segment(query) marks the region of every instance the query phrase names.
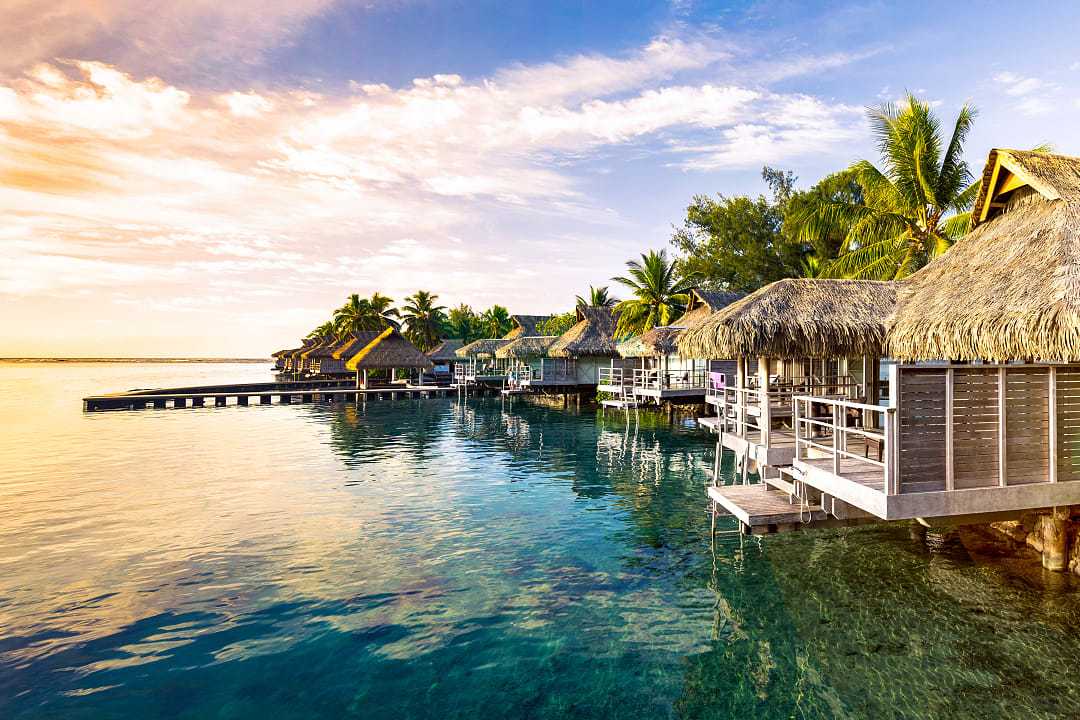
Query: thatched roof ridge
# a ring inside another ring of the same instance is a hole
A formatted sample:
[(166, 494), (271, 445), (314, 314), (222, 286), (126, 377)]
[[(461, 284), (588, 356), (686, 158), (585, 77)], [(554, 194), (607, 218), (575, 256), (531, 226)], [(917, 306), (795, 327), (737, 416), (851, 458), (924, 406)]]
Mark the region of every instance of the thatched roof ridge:
[(463, 340), (459, 339), (443, 339), (440, 343), (426, 353), (427, 357), (434, 362), (445, 362), (457, 359), (456, 351), (463, 347)]
[(486, 338), (473, 341), (458, 349), (455, 353), (459, 358), (487, 358), (494, 357), (494, 353), (500, 348), (512, 341), (510, 339), (502, 338)]
[(708, 358), (765, 357), (830, 357), (866, 355), (881, 356), (885, 334), (885, 323), (895, 306), (897, 282), (862, 280), (789, 278), (774, 282), (713, 314), (705, 321), (683, 332), (677, 341), (679, 353), (685, 357)]
[(576, 311), (578, 322), (569, 330), (558, 338), (549, 349), (548, 354), (553, 357), (618, 357), (614, 336), (617, 317), (612, 308), (597, 306), (578, 306)]
[(676, 325), (655, 327), (644, 333), (618, 343), (617, 348), (618, 354), (625, 358), (654, 357), (667, 355), (677, 352), (677, 339), (686, 328)]
[(972, 211), (973, 225), (988, 221), (1001, 212), (1011, 192), (1021, 187), (1028, 187), (1046, 200), (1063, 200), (1074, 202), (1080, 197), (1080, 158), (1040, 152), (1005, 149), (991, 149), (983, 171), (980, 191)]
[(537, 326), (542, 322), (550, 319), (550, 316), (544, 315), (526, 315), (517, 314), (509, 316), (515, 325), (504, 337), (504, 339), (514, 339), (524, 336), (538, 336)]
[(433, 367), (433, 363), (395, 328), (391, 327), (385, 330), (374, 339), (348, 357), (346, 364), (347, 370), (382, 369), (396, 368), (400, 369), (413, 368), (429, 369)]
[[(1080, 158), (1027, 153), (1021, 170), (1036, 178), (1042, 188), (1031, 185), (1030, 197), (1016, 203), (1002, 197), (1000, 181), (985, 194), (1002, 211), (993, 212), (947, 252), (910, 277), (898, 297), (897, 309), (889, 324), (888, 347), (890, 354), (904, 360), (977, 360), (1000, 361), (1023, 359), (1068, 362), (1080, 362)], [(995, 165), (1004, 151), (992, 151), (988, 165)]]
[(546, 356), (552, 344), (557, 340), (559, 336), (520, 336), (497, 350), (494, 354), (496, 358), (507, 358), (526, 359)]

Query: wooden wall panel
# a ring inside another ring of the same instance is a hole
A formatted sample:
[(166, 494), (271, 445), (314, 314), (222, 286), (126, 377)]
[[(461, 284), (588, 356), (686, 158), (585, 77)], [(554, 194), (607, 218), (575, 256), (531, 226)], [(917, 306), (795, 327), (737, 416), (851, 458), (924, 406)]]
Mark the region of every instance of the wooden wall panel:
[(898, 466), (900, 493), (936, 491), (945, 489), (945, 386), (946, 372), (944, 368), (904, 368), (900, 370), (898, 422), (899, 427)]
[(999, 482), (998, 372), (997, 368), (957, 367), (954, 371), (953, 412), (952, 428), (953, 432), (954, 488), (959, 489), (996, 486)]
[(1057, 469), (1059, 482), (1076, 481), (1080, 480), (1080, 367), (1070, 366), (1057, 368), (1057, 386), (1056, 393), (1057, 413)]
[(1006, 485), (1016, 485), (1045, 482), (1049, 481), (1049, 368), (1045, 367), (1006, 368)]

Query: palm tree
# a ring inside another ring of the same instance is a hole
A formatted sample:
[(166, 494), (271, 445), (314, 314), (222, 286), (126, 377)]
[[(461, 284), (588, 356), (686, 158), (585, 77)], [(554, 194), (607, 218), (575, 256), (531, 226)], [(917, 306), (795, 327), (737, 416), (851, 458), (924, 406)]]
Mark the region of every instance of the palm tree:
[(403, 309), (403, 314), (407, 337), (422, 351), (426, 351), (437, 345), (446, 320), (445, 307), (435, 304), (438, 296), (426, 291), (421, 290), (406, 298), (406, 303)]
[(612, 279), (630, 289), (633, 298), (618, 303), (614, 309), (620, 314), (616, 330), (619, 336), (637, 335), (657, 326), (669, 325), (683, 310), (689, 299), (684, 281), (679, 277), (675, 263), (669, 261), (665, 250), (642, 253), (641, 262), (634, 260), (627, 262), (629, 277), (619, 276)]
[(447, 319), (448, 331), (451, 337), (461, 338), (466, 344), (480, 337), (479, 321), (477, 316), (470, 306), (461, 304), (449, 310)]
[(809, 254), (801, 261), (799, 269), (800, 277), (807, 278), (823, 278), (828, 277), (829, 261), (823, 259), (819, 256), (815, 254)]
[(590, 285), (589, 290), (588, 299), (582, 296), (576, 296), (576, 306), (611, 307), (615, 306), (617, 301), (609, 295), (609, 290), (607, 286), (599, 287), (594, 287)]
[(492, 338), (504, 336), (509, 331), (512, 326), (508, 311), (505, 307), (496, 304), (484, 312), (480, 317), (480, 323), (487, 336)]
[(338, 336), (343, 337), (366, 331), (380, 331), (390, 326), (397, 327), (398, 311), (392, 307), (393, 300), (377, 292), (369, 299), (360, 298), (358, 294), (352, 294), (344, 305), (334, 312), (333, 322)]
[(307, 335), (304, 339), (311, 339), (320, 341), (324, 341), (337, 338), (338, 336), (334, 323), (328, 320), (316, 328)]
[(839, 257), (830, 264), (829, 274), (872, 279), (897, 279), (907, 276), (944, 252), (970, 228), (970, 210), (979, 188), (963, 158), (963, 145), (977, 113), (969, 104), (961, 108), (949, 138), (941, 136), (940, 122), (928, 105), (909, 94), (903, 106), (888, 103), (869, 111), (882, 161), (881, 170), (866, 159), (855, 162), (848, 170), (861, 190), (862, 198), (856, 202), (836, 200), (819, 203), (798, 220), (802, 239), (810, 239), (838, 226), (848, 228)]
[(397, 328), (400, 324), (400, 314), (398, 310), (393, 307), (393, 299), (383, 295), (376, 291), (368, 301), (370, 307), (374, 315), (382, 324), (383, 328), (391, 326)]

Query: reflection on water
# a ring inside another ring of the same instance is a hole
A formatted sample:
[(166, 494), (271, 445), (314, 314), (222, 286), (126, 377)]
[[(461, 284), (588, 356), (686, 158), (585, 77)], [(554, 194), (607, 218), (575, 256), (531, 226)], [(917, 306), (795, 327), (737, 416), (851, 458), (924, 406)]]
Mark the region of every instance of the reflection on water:
[(762, 539), (721, 532), (712, 555), (702, 489), (713, 448), (697, 433), (614, 414), (607, 417), (491, 401), (422, 400), (331, 406), (288, 406), (80, 414), (78, 396), (106, 389), (206, 381), (262, 379), (265, 367), (0, 366), (0, 411), (6, 430), (0, 447), (0, 717), (363, 717), (1014, 718), (1072, 717), (1080, 697), (1080, 602), (1076, 591), (974, 562), (956, 544), (929, 544), (903, 526), (796, 533)]

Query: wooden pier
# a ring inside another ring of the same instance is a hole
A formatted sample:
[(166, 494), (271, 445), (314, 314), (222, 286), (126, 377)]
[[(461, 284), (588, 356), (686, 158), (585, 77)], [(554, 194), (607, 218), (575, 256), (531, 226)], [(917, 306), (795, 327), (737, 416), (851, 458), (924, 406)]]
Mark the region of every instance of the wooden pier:
[(83, 398), (83, 408), (86, 413), (108, 410), (175, 409), (191, 407), (205, 407), (209, 398), (215, 407), (261, 405), (303, 403), (330, 403), (352, 401), (362, 402), (367, 401), (445, 397), (458, 391), (454, 386), (408, 385), (362, 388), (350, 387), (350, 383), (331, 381), (315, 381), (291, 383), (259, 383), (148, 390), (90, 396)]

